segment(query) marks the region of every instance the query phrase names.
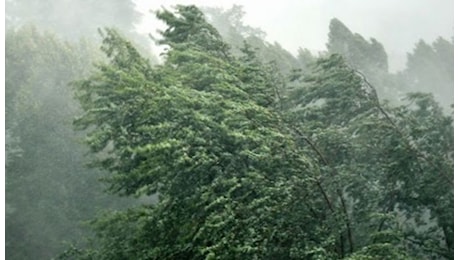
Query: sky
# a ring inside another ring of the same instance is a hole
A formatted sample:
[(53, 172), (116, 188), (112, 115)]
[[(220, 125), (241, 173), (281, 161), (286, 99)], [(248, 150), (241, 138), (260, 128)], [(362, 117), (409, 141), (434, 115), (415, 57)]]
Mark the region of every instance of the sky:
[(383, 44), (389, 57), (390, 70), (394, 71), (404, 69), (406, 53), (411, 52), (417, 42), (422, 39), (431, 44), (439, 35), (451, 41), (454, 34), (454, 19), (453, 0), (313, 0), (253, 1), (245, 0), (212, 1), (206, 0), (135, 0), (138, 9), (146, 14), (138, 28), (141, 33), (155, 32), (161, 26), (147, 10), (159, 10), (162, 6), (167, 8), (175, 4), (194, 4), (198, 6), (217, 6), (229, 8), (234, 4), (242, 5), (246, 13), (244, 22), (253, 27), (260, 28), (268, 34), (266, 40), (272, 43), (275, 41), (279, 43), (286, 49), (295, 55), (300, 47), (304, 47), (315, 53), (326, 49), (327, 36), (329, 23), (332, 18), (337, 18), (345, 24), (352, 32), (361, 34), (366, 39), (373, 37)]

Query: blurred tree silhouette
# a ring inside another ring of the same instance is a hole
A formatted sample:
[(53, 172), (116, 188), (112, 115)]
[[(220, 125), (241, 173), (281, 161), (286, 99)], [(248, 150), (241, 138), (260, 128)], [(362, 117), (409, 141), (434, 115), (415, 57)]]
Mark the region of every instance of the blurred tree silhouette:
[(437, 101), (440, 102), (445, 109), (449, 107), (453, 103), (454, 79), (454, 47), (453, 43), (439, 37), (431, 46), (422, 40), (419, 41), (416, 45), (413, 52), (408, 54), (407, 67), (402, 73), (403, 82), (409, 92), (427, 92), (432, 93)]
[(10, 30), (6, 32), (6, 51), (5, 55), (6, 71), (5, 85), (6, 89), (6, 153), (8, 160), (6, 167), (6, 255), (8, 259), (48, 259), (59, 253), (65, 246), (62, 241), (74, 241), (87, 234), (88, 230), (82, 227), (82, 222), (94, 217), (97, 210), (123, 202), (110, 201), (108, 196), (102, 193), (103, 186), (96, 181), (101, 176), (94, 170), (86, 169), (83, 155), (85, 148), (78, 140), (78, 136), (72, 129), (72, 118), (79, 112), (78, 105), (74, 100), (69, 82), (88, 73), (92, 60), (100, 55), (91, 45), (82, 41), (79, 45), (71, 45), (60, 40), (54, 35), (40, 32), (34, 27), (29, 26), (21, 28), (16, 31)]

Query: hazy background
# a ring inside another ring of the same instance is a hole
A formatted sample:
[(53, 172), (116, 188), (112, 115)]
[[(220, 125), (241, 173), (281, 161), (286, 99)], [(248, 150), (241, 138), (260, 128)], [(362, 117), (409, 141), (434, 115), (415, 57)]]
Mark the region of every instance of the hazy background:
[(390, 71), (400, 70), (404, 67), (407, 53), (411, 51), (418, 40), (423, 39), (427, 42), (432, 42), (439, 36), (450, 40), (453, 36), (454, 22), (453, 0), (390, 0), (380, 1), (358, 0), (315, 0), (253, 1), (235, 0), (231, 1), (185, 0), (154, 1), (146, 0), (135, 0), (138, 11), (145, 14), (141, 22), (138, 26), (138, 30), (143, 33), (154, 32), (160, 26), (148, 10), (154, 10), (176, 4), (195, 4), (199, 6), (219, 6), (227, 9), (234, 4), (243, 5), (246, 12), (245, 21), (249, 26), (258, 27), (267, 33), (267, 40), (271, 42), (277, 41), (286, 49), (295, 55), (299, 47), (305, 47), (314, 53), (325, 50), (329, 23), (332, 18), (337, 18), (341, 21), (352, 31), (360, 34), (367, 39), (371, 37), (375, 38), (384, 45), (389, 57)]
[[(178, 1), (132, 0), (7, 0), (5, 16), (5, 144), (6, 169), (5, 193), (6, 251), (7, 259), (49, 259), (64, 252), (71, 243), (83, 248), (88, 242), (86, 238), (91, 237), (92, 231), (86, 223), (107, 210), (123, 210), (134, 205), (156, 202), (156, 197), (122, 198), (106, 193), (107, 185), (98, 181), (108, 172), (85, 167), (93, 157), (84, 144), (85, 132), (76, 131), (73, 121), (84, 113), (76, 98), (73, 82), (89, 77), (98, 71), (93, 65), (108, 61), (100, 49), (102, 39), (97, 28), (114, 27), (146, 57), (154, 64), (158, 64), (156, 57), (163, 51), (164, 46), (156, 46), (147, 36), (151, 33), (158, 38), (157, 30), (165, 29), (150, 11), (178, 4), (194, 4), (200, 7), (218, 6), (227, 10), (221, 11), (211, 8), (203, 9), (210, 21), (220, 32), (237, 56), (245, 40), (257, 50), (257, 58), (270, 68), (259, 71), (273, 76), (276, 86), (292, 96), (313, 95), (307, 92), (297, 95), (290, 93), (292, 89), (307, 89), (309, 85), (291, 78), (301, 77), (300, 69), (305, 76), (314, 76), (313, 68), (319, 57), (334, 53), (343, 55), (350, 66), (361, 71), (376, 88), (380, 98), (392, 101), (391, 105), (400, 105), (406, 93), (416, 91), (431, 93), (447, 115), (452, 111), (454, 81), (453, 62), (453, 0), (441, 1), (428, 0), (378, 1), (353, 0), (217, 1)], [(425, 185), (433, 188), (419, 190), (442, 193), (451, 191), (431, 181)], [(231, 8), (234, 4), (242, 6), (247, 15), (243, 17), (244, 27), (240, 22), (241, 8)], [(434, 118), (428, 117), (415, 125), (428, 130), (425, 123)], [(452, 206), (432, 200), (449, 212)], [(348, 83), (339, 77), (333, 84)], [(450, 134), (445, 143), (448, 150), (451, 144)], [(254, 66), (238, 60), (238, 66)], [(378, 41), (364, 41), (361, 36), (368, 40), (371, 36)], [(121, 224), (122, 235), (128, 230)], [(293, 99), (293, 104), (305, 104)], [(263, 85), (256, 83), (254, 90)], [(296, 55), (300, 46), (304, 50)], [(387, 55), (389, 59), (390, 73), (388, 69)], [(320, 52), (324, 55), (313, 55)]]

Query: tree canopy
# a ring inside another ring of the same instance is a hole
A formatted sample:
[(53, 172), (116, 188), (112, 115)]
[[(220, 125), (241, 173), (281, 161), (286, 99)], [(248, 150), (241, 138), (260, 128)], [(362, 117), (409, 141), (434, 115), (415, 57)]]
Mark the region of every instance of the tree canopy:
[[(243, 23), (244, 11), (240, 5), (227, 10), (180, 5), (154, 13), (166, 26), (156, 43), (164, 46), (163, 63), (157, 64), (145, 41), (141, 50), (136, 43), (143, 38), (132, 30), (139, 17), (132, 1), (92, 2), (9, 0), (7, 4), (6, 64), (6, 256), (10, 259), (258, 259), (454, 259), (453, 214), (453, 116), (450, 109), (453, 86), (453, 40), (438, 39), (431, 44), (421, 40), (408, 55), (407, 68), (397, 73), (389, 72), (385, 48), (375, 39), (366, 40), (337, 19), (331, 19), (327, 52), (315, 54), (301, 47), (296, 57), (277, 43), (268, 42), (263, 31)], [(117, 26), (98, 30), (102, 37), (101, 52), (95, 47), (96, 27)]]
[(82, 222), (92, 219), (101, 208), (109, 209), (116, 205), (122, 205), (123, 201), (115, 201), (107, 194), (103, 192), (103, 186), (98, 180), (100, 172), (85, 167), (85, 147), (80, 141), (84, 133), (74, 134), (71, 120), (80, 113), (78, 103), (73, 98), (73, 91), (68, 83), (89, 73), (92, 60), (100, 56), (90, 43), (83, 41), (78, 44), (72, 44), (61, 40), (55, 34), (41, 32), (37, 27), (28, 26), (6, 31), (5, 70), (6, 147), (5, 151), (7, 159), (6, 168), (6, 258), (11, 259), (49, 259), (57, 255), (68, 247), (63, 242), (83, 244), (79, 239), (90, 234), (89, 229), (82, 227)]
[(435, 99), (446, 108), (453, 104), (453, 98), (454, 74), (453, 70), (454, 66), (454, 48), (453, 43), (441, 37), (440, 37), (430, 45), (421, 39), (415, 46), (413, 53), (408, 53), (407, 67), (405, 71), (403, 71), (402, 76), (404, 79), (406, 88), (411, 92), (416, 91), (430, 92), (434, 94)]
[[(70, 248), (62, 257), (77, 257), (83, 259), (416, 259), (424, 257), (453, 259), (453, 132), (452, 117), (445, 115), (430, 95), (418, 93), (410, 94), (406, 103), (396, 108), (380, 101), (376, 90), (363, 73), (350, 66), (340, 55), (334, 54), (316, 60), (314, 71), (302, 70), (288, 82), (271, 66), (258, 60), (254, 50), (246, 43), (241, 50), (242, 55), (234, 55), (216, 29), (207, 22), (202, 12), (194, 6), (179, 5), (173, 11), (165, 10), (155, 13), (167, 25), (160, 42), (169, 46), (164, 64), (154, 66), (113, 29), (105, 29), (102, 49), (108, 57), (108, 62), (99, 64), (90, 76), (75, 83), (76, 92), (84, 113), (74, 121), (76, 128), (87, 131), (86, 141), (93, 154), (93, 165), (108, 172), (105, 180), (113, 193), (127, 196), (158, 195), (158, 202), (108, 214), (93, 223), (96, 235), (89, 248)], [(386, 56), (381, 50), (376, 67), (385, 71)], [(380, 50), (381, 45), (374, 42), (369, 45)]]

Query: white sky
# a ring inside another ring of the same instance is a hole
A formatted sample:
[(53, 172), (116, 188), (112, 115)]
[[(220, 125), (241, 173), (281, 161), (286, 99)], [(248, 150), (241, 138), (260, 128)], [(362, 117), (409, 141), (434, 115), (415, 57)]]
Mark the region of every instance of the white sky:
[(272, 42), (277, 41), (286, 49), (295, 55), (299, 47), (305, 47), (313, 52), (324, 50), (327, 39), (329, 21), (335, 17), (342, 21), (350, 30), (361, 35), (367, 39), (374, 37), (383, 44), (389, 56), (390, 70), (400, 69), (404, 66), (406, 53), (411, 51), (418, 40), (423, 39), (431, 44), (439, 35), (450, 40), (454, 33), (454, 21), (453, 0), (286, 0), (282, 1), (230, 0), (213, 1), (205, 0), (135, 0), (139, 10), (147, 14), (139, 28), (142, 33), (155, 32), (160, 25), (154, 21), (154, 15), (147, 13), (149, 9), (157, 10), (163, 6), (168, 8), (175, 4), (194, 4), (198, 6), (219, 6), (228, 8), (235, 4), (243, 5), (246, 13), (244, 21), (249, 25), (260, 28), (267, 33), (267, 41)]

